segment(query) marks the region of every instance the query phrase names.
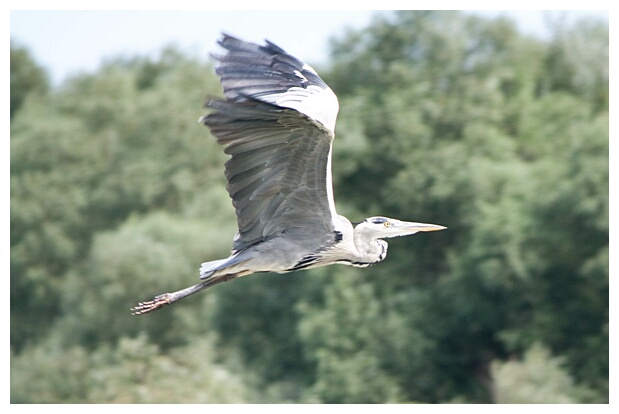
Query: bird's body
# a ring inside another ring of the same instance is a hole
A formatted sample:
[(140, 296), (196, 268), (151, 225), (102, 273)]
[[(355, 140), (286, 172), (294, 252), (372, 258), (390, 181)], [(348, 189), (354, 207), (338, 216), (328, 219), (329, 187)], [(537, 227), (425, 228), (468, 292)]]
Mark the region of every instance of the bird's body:
[(261, 46), (224, 35), (219, 43), (228, 53), (218, 57), (219, 64), (216, 70), (221, 79), (225, 99), (213, 99), (206, 105), (215, 111), (201, 118), (230, 157), (225, 166), (227, 188), (236, 211), (238, 227), (230, 257), (203, 263), (200, 269), (201, 282), (186, 289), (158, 296), (153, 301), (143, 302), (133, 309), (134, 314), (147, 313), (218, 283), (258, 272), (289, 272), (337, 263), (361, 267), (365, 267), (381, 261), (386, 257), (387, 245), (383, 238), (409, 235), (421, 231), (441, 230), (445, 227), (429, 224), (404, 222), (383, 217), (371, 217), (354, 226), (348, 219), (337, 214), (334, 203), (331, 176), (331, 160), (335, 121), (339, 107), (336, 96), (313, 69), (270, 42)]

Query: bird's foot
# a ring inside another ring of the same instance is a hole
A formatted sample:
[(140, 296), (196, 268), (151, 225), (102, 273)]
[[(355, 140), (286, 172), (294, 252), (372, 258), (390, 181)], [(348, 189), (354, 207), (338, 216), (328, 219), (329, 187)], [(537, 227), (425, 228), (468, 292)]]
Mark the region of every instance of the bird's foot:
[(152, 301), (141, 302), (140, 301), (136, 307), (130, 309), (133, 316), (134, 315), (142, 315), (153, 311), (161, 308), (171, 303), (168, 296), (170, 294), (166, 293), (161, 295), (156, 296)]

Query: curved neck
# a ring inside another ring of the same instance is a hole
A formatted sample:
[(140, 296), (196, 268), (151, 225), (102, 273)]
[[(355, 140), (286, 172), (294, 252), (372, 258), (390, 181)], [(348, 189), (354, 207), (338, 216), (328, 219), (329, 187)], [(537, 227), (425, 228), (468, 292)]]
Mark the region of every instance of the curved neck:
[(386, 241), (369, 237), (362, 232), (355, 231), (353, 238), (355, 246), (358, 252), (358, 262), (352, 264), (359, 266), (368, 266), (372, 264), (377, 263), (385, 259), (387, 252), (388, 245)]
[(387, 244), (384, 240), (378, 239), (367, 228), (353, 227), (349, 220), (342, 216), (336, 216), (334, 221), (336, 230), (341, 235), (341, 239), (336, 244), (335, 249), (325, 255), (325, 257), (329, 257), (336, 262), (361, 267), (365, 267), (381, 261), (386, 257), (387, 251)]

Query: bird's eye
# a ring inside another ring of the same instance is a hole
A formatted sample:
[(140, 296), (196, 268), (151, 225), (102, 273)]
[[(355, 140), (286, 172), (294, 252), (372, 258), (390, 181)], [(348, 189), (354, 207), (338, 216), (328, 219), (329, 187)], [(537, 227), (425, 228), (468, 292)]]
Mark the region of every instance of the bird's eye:
[(385, 227), (390, 227), (391, 223), (389, 221), (385, 221), (384, 224)]

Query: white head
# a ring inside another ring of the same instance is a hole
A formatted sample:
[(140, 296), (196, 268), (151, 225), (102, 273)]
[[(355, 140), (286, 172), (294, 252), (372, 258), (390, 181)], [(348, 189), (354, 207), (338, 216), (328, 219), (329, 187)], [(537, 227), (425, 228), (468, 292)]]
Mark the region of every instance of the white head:
[(446, 227), (438, 225), (423, 223), (411, 222), (407, 222), (385, 217), (371, 217), (356, 225), (354, 229), (355, 237), (360, 237), (366, 240), (372, 240), (412, 235), (418, 232), (423, 232), (436, 231), (446, 229)]

